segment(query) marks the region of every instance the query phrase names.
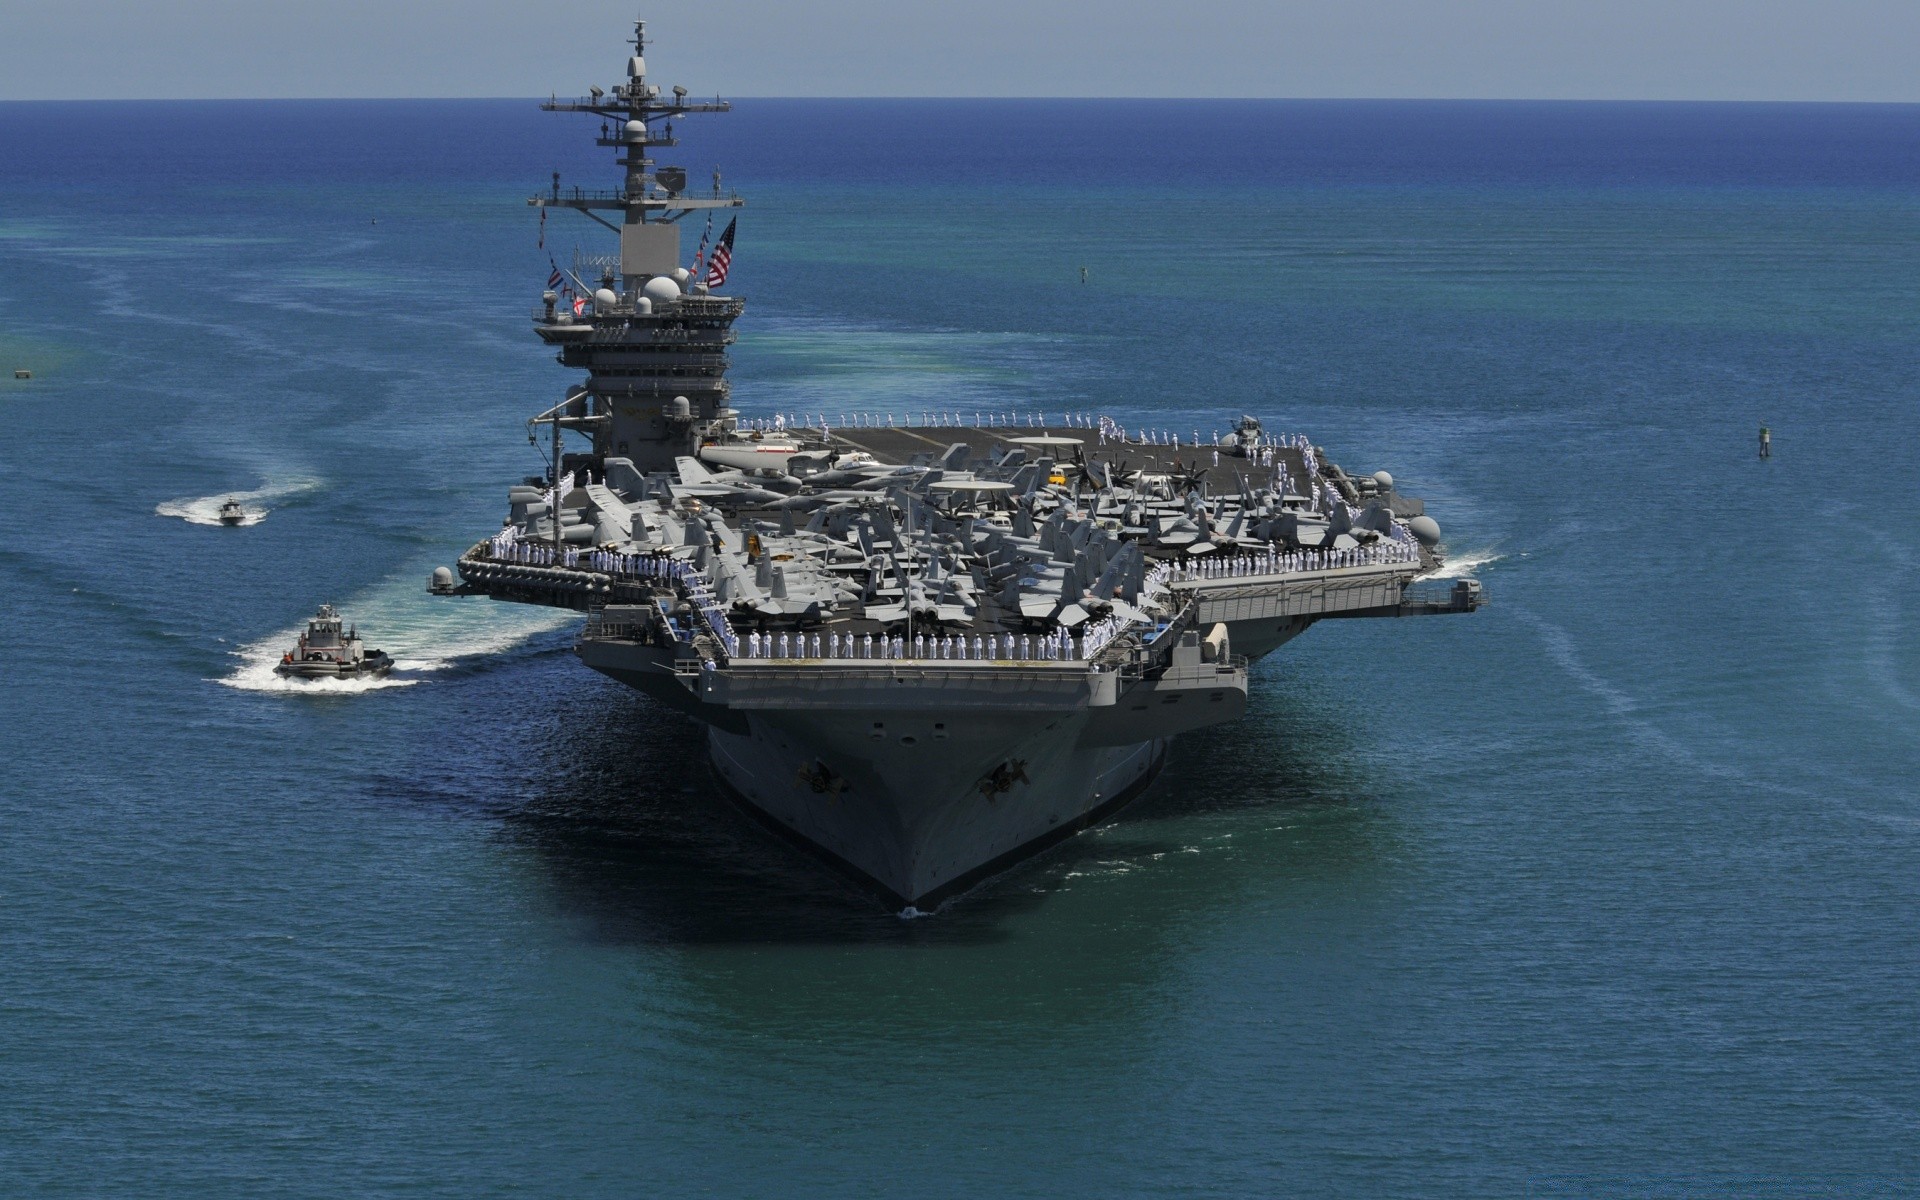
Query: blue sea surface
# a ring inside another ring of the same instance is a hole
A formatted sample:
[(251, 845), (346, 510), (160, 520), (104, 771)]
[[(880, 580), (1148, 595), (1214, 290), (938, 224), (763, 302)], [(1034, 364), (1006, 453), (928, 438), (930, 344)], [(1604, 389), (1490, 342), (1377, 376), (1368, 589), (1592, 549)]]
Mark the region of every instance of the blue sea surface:
[[(1342, 102), (760, 101), (681, 127), (686, 167), (746, 192), (731, 286), (748, 299), (732, 378), (745, 412), (1107, 411), (1129, 426), (1211, 431), (1245, 411), (1312, 437), (1350, 470), (1388, 469), (1440, 519), (1454, 569), (1482, 579), (1493, 605), (1472, 618), (1325, 623), (1260, 665), (1247, 719), (1180, 740), (1162, 782), (1120, 817), (923, 919), (904, 922), (744, 820), (712, 787), (698, 729), (576, 663), (564, 613), (424, 595), (426, 575), (500, 522), (506, 486), (542, 466), (523, 423), (572, 383), (525, 324), (554, 256), (604, 249), (587, 222), (539, 221), (523, 200), (550, 181), (611, 186), (587, 122), (496, 101), (104, 104), (0, 104), (0, 595), (0, 1194), (26, 1196), (1920, 1196), (1920, 106)], [(318, 602), (332, 601), (402, 663), (386, 686), (300, 692), (267, 669)], [(234, 493), (255, 523), (221, 529), (211, 512)]]

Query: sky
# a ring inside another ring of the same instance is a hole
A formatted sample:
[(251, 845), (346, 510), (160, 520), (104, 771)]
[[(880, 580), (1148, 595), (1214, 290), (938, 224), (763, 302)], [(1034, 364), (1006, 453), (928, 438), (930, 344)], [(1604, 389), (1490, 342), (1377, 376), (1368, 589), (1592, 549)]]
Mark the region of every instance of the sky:
[(639, 14), (649, 18), (651, 81), (737, 96), (1096, 96), (1920, 101), (1920, 0), (917, 0), (540, 0), (0, 0), (0, 99), (535, 96), (609, 85), (624, 73), (619, 39)]

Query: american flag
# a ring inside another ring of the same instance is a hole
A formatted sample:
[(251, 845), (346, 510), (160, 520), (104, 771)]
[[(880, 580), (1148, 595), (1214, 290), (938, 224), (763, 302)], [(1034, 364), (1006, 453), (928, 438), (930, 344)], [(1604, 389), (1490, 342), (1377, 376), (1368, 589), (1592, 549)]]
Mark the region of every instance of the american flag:
[(705, 282), (708, 287), (718, 287), (725, 284), (729, 271), (735, 230), (737, 219), (731, 220), (713, 249)]

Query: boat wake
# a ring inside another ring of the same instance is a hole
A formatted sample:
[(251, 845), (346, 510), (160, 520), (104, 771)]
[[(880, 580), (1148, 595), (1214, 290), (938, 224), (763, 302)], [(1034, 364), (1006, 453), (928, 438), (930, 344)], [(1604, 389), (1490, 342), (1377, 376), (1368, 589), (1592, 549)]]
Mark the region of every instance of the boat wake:
[(240, 501), (245, 514), (239, 526), (251, 526), (264, 521), (274, 505), (290, 498), (318, 490), (323, 485), (320, 479), (299, 477), (291, 480), (269, 483), (255, 490), (222, 492), (208, 496), (167, 500), (156, 506), (155, 515), (178, 518), (197, 525), (220, 526), (219, 509), (229, 499)]
[(415, 686), (438, 673), (453, 672), (531, 643), (570, 624), (577, 615), (566, 611), (439, 600), (411, 594), (416, 585), (396, 579), (362, 598), (341, 605), (343, 616), (360, 628), (369, 650), (382, 649), (396, 660), (393, 670), (385, 677), (304, 680), (277, 676), (274, 669), (305, 628), (305, 620), (233, 652), (239, 663), (232, 672), (214, 681), (239, 690), (304, 695), (348, 695)]
[(1472, 578), (1479, 568), (1502, 560), (1506, 555), (1490, 550), (1457, 553), (1449, 557), (1438, 570), (1420, 578), (1439, 580), (1465, 578)]

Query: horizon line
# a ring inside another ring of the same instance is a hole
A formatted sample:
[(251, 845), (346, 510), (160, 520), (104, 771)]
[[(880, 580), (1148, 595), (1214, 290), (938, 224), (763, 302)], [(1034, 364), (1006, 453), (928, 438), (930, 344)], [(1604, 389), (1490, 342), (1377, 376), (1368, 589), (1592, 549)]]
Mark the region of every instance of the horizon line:
[[(1328, 103), (1406, 103), (1618, 105), (1808, 105), (1894, 107), (1920, 106), (1920, 99), (1900, 100), (1776, 98), (1657, 97), (1411, 96), (1270, 96), (1236, 95), (1150, 96), (1098, 94), (1026, 95), (900, 95), (896, 94), (776, 95), (723, 94), (718, 98), (729, 101), (821, 102), (826, 101), (952, 102), (956, 101), (995, 102), (1078, 101), (1152, 104), (1229, 102)], [(485, 95), (338, 95), (312, 96), (0, 97), (0, 104), (88, 104), (398, 102), (450, 101), (543, 103), (539, 96)]]

